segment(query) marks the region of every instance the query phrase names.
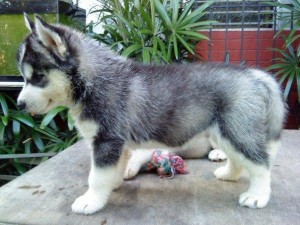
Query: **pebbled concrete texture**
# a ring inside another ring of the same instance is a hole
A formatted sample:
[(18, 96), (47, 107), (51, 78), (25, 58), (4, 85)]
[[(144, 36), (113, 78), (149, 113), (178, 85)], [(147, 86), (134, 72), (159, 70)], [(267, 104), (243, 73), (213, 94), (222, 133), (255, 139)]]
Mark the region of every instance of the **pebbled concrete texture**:
[(247, 189), (249, 184), (248, 176), (245, 171), (238, 182), (226, 182), (217, 180), (213, 175), (213, 171), (224, 163), (211, 162), (207, 159), (186, 160), (189, 175), (177, 175), (172, 179), (161, 179), (155, 174), (140, 174), (133, 180), (125, 181), (121, 187), (113, 192), (106, 207), (101, 211), (89, 216), (79, 215), (72, 213), (71, 208), (73, 201), (87, 189), (87, 178), (89, 170), (89, 157), (90, 153), (85, 147), (84, 140), (78, 143), (23, 175), (0, 188), (0, 224), (18, 224), (43, 225), (58, 224), (103, 225), (110, 224), (117, 225), (164, 224), (177, 225), (191, 224), (195, 225), (210, 224), (258, 224), (263, 225), (280, 224), (299, 225), (300, 217), (300, 181), (299, 177), (300, 165), (300, 131), (294, 130), (284, 130), (281, 148), (276, 159), (272, 174), (272, 196), (267, 208), (256, 210), (240, 207), (238, 203), (238, 196)]

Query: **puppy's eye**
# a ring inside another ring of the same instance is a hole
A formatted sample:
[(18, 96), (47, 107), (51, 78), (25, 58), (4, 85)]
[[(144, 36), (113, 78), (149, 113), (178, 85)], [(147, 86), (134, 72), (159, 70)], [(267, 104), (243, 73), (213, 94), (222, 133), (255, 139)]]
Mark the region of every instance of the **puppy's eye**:
[(31, 82), (34, 83), (38, 83), (42, 81), (45, 75), (40, 73), (36, 73), (35, 75), (34, 73), (31, 79)]

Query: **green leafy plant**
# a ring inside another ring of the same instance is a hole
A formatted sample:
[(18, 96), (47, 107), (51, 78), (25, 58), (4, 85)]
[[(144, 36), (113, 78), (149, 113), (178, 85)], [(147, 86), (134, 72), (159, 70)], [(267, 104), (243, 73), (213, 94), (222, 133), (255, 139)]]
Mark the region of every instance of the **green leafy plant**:
[[(293, 83), (296, 82), (297, 87), (298, 99), (299, 103), (300, 101), (300, 48), (299, 44), (297, 49), (292, 46), (294, 45), (289, 44), (287, 45), (287, 49), (284, 49), (272, 48), (272, 50), (280, 54), (280, 57), (275, 58), (275, 63), (271, 66), (268, 67), (267, 70), (275, 70), (275, 71), (274, 75), (279, 78), (279, 83), (281, 84), (286, 83), (284, 91), (284, 96), (287, 100), (287, 98), (289, 94)], [(284, 40), (287, 42), (287, 39)]]
[(99, 23), (103, 24), (104, 34), (93, 34), (93, 37), (110, 46), (124, 56), (128, 57), (132, 57), (145, 63), (149, 63), (153, 62), (160, 63), (169, 63), (173, 61), (189, 60), (189, 53), (198, 58), (199, 56), (195, 54), (194, 48), (196, 43), (201, 40), (209, 38), (197, 31), (208, 27), (215, 21), (200, 21), (205, 14), (205, 10), (212, 4), (212, 1), (204, 3), (196, 9), (191, 10), (195, 0), (183, 3), (178, 0), (124, 0), (122, 3), (116, 0), (110, 1), (102, 0), (98, 0), (100, 4), (100, 9), (93, 10), (92, 13), (99, 13)]
[(76, 131), (73, 126), (72, 118), (68, 115), (65, 107), (58, 107), (50, 111), (43, 117), (36, 117), (34, 118), (29, 114), (18, 109), (14, 100), (10, 96), (0, 92), (0, 159), (4, 160), (0, 167), (0, 174), (13, 175), (22, 174), (32, 167), (37, 162), (36, 158), (40, 158), (39, 162), (49, 157), (66, 148), (76, 142), (78, 139)]
[[(290, 0), (290, 4), (285, 4), (281, 3), (278, 1), (271, 1), (273, 2), (267, 1), (266, 3), (274, 7), (277, 7), (275, 20), (283, 22), (281, 27), (275, 36), (275, 38), (281, 34), (284, 30), (291, 27), (291, 26), (300, 28), (300, 4), (299, 0)], [(290, 34), (286, 37), (285, 46), (286, 47), (288, 46), (300, 38), (300, 34), (296, 34), (296, 29), (292, 29), (289, 33)]]
[[(283, 4), (277, 1), (271, 2), (267, 2), (267, 4), (277, 7), (277, 11), (275, 19), (279, 21), (283, 22), (283, 24), (279, 31), (275, 34), (274, 38), (280, 37), (284, 39), (284, 44), (283, 49), (275, 48), (269, 49), (279, 54), (279, 57), (275, 58), (273, 65), (267, 68), (267, 70), (273, 70), (276, 77), (278, 77), (280, 83), (284, 85), (284, 97), (287, 99), (291, 90), (293, 83), (296, 83), (298, 96), (298, 102), (300, 102), (300, 43), (296, 41), (300, 39), (300, 34), (297, 34), (295, 28), (300, 27), (300, 2), (297, 0), (291, 0), (289, 5), (287, 4)], [(291, 27), (293, 24), (293, 29), (289, 32), (287, 36), (283, 34), (284, 30)]]

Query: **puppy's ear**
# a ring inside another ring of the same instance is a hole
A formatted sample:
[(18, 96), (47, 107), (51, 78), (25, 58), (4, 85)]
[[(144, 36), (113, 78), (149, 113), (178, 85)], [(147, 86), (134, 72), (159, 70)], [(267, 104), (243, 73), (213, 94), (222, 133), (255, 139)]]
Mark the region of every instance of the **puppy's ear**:
[(25, 25), (30, 32), (33, 32), (34, 30), (34, 24), (30, 19), (28, 15), (28, 13), (27, 15), (24, 11), (23, 15), (24, 13), (24, 17)]
[(66, 54), (66, 50), (67, 50), (66, 46), (61, 37), (55, 30), (52, 26), (48, 24), (40, 17), (36, 15), (35, 16), (35, 26), (37, 35), (40, 41), (47, 47), (53, 50), (55, 53), (64, 58)]

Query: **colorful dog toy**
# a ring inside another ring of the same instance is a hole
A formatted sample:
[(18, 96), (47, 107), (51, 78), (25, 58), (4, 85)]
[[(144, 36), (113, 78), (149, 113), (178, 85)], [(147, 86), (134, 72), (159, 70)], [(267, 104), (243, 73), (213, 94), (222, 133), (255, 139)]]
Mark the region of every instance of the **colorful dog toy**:
[(146, 171), (152, 171), (156, 169), (157, 172), (161, 179), (162, 178), (173, 178), (175, 174), (184, 174), (188, 173), (185, 167), (185, 164), (183, 160), (180, 156), (178, 156), (173, 153), (168, 151), (163, 151), (158, 149), (153, 152), (151, 160), (146, 164), (144, 165), (143, 170)]

